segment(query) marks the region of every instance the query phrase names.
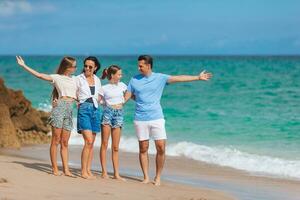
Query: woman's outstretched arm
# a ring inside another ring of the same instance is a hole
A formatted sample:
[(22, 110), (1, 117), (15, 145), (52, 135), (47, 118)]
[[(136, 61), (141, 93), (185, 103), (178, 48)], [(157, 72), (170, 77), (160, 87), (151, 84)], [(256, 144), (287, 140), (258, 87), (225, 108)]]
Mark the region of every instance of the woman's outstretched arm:
[(25, 63), (21, 56), (16, 56), (17, 62), (17, 63), (27, 71), (36, 77), (43, 80), (49, 81), (53, 81), (53, 79), (51, 78), (52, 77), (46, 74), (40, 73), (34, 70), (25, 64)]

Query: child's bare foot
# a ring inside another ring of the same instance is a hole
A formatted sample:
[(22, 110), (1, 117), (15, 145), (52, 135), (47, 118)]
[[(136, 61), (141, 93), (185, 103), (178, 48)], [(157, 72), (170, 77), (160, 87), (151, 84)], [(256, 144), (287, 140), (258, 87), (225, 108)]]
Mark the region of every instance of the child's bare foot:
[(126, 179), (121, 177), (122, 176), (117, 175), (119, 176), (115, 176), (112, 178), (118, 180), (122, 181), (126, 181)]
[(160, 178), (155, 177), (153, 184), (156, 186), (160, 186), (161, 185), (161, 181)]
[(75, 178), (77, 177), (70, 172), (71, 171), (67, 171), (63, 173), (65, 174), (64, 175), (68, 177)]
[(55, 176), (61, 176), (62, 174), (58, 171), (52, 171), (52, 173), (51, 174)]

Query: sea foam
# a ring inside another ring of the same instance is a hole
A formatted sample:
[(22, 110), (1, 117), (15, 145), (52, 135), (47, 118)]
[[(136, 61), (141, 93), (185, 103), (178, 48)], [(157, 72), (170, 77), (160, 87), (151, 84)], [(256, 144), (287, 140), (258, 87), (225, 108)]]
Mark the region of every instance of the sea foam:
[[(216, 147), (201, 145), (189, 142), (181, 141), (183, 142), (172, 143), (168, 143), (166, 150), (166, 154), (169, 156), (183, 156), (187, 158), (221, 166), (231, 167), (236, 169), (243, 170), (260, 175), (271, 176), (271, 177), (295, 179), (300, 179), (300, 160), (285, 160), (285, 159), (268, 156), (252, 154), (245, 152), (239, 150), (232, 147)], [(122, 136), (120, 142), (120, 150), (127, 152), (138, 153), (139, 149), (137, 139), (134, 137), (130, 137)], [(83, 145), (83, 140), (81, 135), (73, 132), (70, 141), (70, 145)], [(155, 154), (155, 147), (154, 142), (150, 141), (149, 152), (151, 154)], [(95, 142), (95, 146), (99, 147), (101, 143), (100, 137), (98, 136)]]

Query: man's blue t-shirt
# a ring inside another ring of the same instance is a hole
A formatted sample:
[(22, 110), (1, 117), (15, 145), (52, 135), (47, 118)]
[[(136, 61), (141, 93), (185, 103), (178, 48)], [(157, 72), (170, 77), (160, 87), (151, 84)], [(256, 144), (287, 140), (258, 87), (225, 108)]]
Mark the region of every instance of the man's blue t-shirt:
[(163, 119), (164, 118), (162, 110), (160, 103), (161, 95), (162, 97), (163, 90), (170, 76), (165, 74), (151, 72), (153, 73), (149, 76), (145, 76), (141, 74), (134, 76), (129, 82), (127, 90), (132, 93), (135, 97), (136, 104), (135, 111), (135, 121), (147, 121), (159, 119)]

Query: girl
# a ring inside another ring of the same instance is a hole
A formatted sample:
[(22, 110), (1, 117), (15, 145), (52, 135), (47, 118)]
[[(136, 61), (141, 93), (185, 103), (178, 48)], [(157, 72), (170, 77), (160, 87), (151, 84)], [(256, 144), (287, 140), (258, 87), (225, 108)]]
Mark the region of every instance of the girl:
[(122, 71), (120, 67), (116, 65), (111, 65), (111, 66), (103, 70), (102, 79), (108, 78), (109, 83), (103, 86), (103, 95), (104, 105), (102, 121), (102, 129), (100, 155), (100, 159), (102, 167), (102, 178), (108, 178), (106, 166), (106, 154), (109, 138), (111, 134), (112, 138), (112, 147), (111, 145), (112, 153), (112, 159), (114, 171), (114, 178), (120, 180), (126, 180), (119, 175), (119, 161), (118, 154), (121, 131), (123, 124), (123, 114), (124, 94), (127, 90), (127, 86), (122, 82), (120, 82), (122, 75)]
[(93, 155), (93, 148), (96, 134), (100, 133), (100, 117), (101, 113), (98, 106), (99, 96), (100, 94), (103, 95), (101, 85), (100, 79), (95, 75), (100, 68), (100, 64), (97, 58), (91, 56), (84, 59), (84, 68), (81, 74), (76, 77), (77, 85), (77, 93), (79, 102), (77, 120), (77, 128), (78, 132), (82, 134), (85, 143), (82, 151), (81, 160), (81, 174), (82, 178), (89, 179), (93, 179), (95, 178), (91, 172), (91, 166)]
[(51, 74), (51, 75), (40, 73), (32, 69), (25, 64), (24, 60), (20, 56), (16, 56), (17, 63), (27, 71), (38, 78), (47, 81), (51, 82), (54, 86), (52, 94), (52, 100), (58, 99), (56, 106), (52, 108), (51, 114), (49, 120), (49, 122), (52, 127), (52, 138), (50, 148), (50, 156), (52, 167), (52, 173), (57, 176), (60, 175), (57, 164), (57, 147), (60, 143), (61, 148), (60, 150), (63, 167), (63, 172), (65, 176), (76, 177), (69, 171), (68, 160), (68, 143), (70, 136), (71, 131), (73, 127), (72, 120), (72, 109), (73, 103), (76, 98), (76, 84), (75, 79), (71, 76), (76, 70), (76, 60), (71, 57), (64, 57), (61, 61), (56, 74)]

